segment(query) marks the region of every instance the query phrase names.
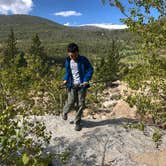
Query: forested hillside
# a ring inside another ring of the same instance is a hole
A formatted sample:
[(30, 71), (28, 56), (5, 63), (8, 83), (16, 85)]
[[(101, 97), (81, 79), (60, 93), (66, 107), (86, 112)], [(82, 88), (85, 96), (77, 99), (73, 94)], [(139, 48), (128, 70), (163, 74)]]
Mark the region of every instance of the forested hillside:
[[(109, 39), (114, 39), (119, 40), (123, 43), (123, 41), (131, 43), (135, 40), (132, 34), (126, 30), (111, 30), (99, 29), (101, 28), (91, 30), (87, 29), (82, 29), (78, 27), (67, 27), (45, 19), (38, 17), (34, 16), (22, 15), (10, 15), (8, 16), (4, 15), (0, 15), (0, 47), (2, 50), (2, 46), (8, 35), (12, 27), (17, 38), (17, 45), (22, 49), (27, 49), (30, 45), (31, 39), (37, 32), (40, 37), (40, 39), (45, 47), (47, 51), (49, 56), (54, 57), (60, 56), (64, 56), (66, 50), (66, 45), (71, 42), (77, 42), (80, 46), (82, 53), (86, 54), (90, 57), (94, 55), (99, 56), (104, 54), (109, 46), (110, 43), (108, 43)], [(123, 44), (129, 46), (130, 44)]]

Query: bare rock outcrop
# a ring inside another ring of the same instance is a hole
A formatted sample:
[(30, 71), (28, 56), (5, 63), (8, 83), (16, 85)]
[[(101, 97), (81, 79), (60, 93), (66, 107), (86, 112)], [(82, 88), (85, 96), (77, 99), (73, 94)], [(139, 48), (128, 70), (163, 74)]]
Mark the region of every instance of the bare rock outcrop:
[(160, 166), (165, 166), (166, 161), (164, 156), (166, 156), (166, 131), (160, 129), (161, 137), (158, 148), (156, 148), (156, 145), (152, 138), (153, 134), (157, 127), (151, 126), (146, 126), (144, 132), (137, 129), (124, 128), (123, 124), (127, 122), (136, 123), (136, 120), (124, 118), (119, 118), (103, 120), (83, 118), (82, 123), (82, 129), (79, 133), (74, 130), (74, 125), (68, 122), (75, 117), (70, 113), (68, 121), (62, 120), (60, 116), (52, 116), (48, 115), (35, 117), (40, 121), (45, 122), (47, 130), (52, 132), (52, 138), (49, 146), (45, 150), (46, 152), (55, 153), (60, 153), (65, 151), (69, 152), (68, 160), (64, 163), (63, 163), (57, 159), (53, 160), (52, 166), (57, 166), (107, 166), (154, 166), (148, 161), (154, 161)]

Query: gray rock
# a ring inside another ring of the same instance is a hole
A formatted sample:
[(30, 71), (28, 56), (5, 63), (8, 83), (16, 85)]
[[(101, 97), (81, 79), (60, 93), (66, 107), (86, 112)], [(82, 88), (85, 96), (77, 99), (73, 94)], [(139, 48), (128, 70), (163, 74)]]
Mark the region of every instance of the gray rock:
[[(90, 120), (86, 118), (83, 118), (82, 123), (83, 128), (80, 132), (74, 131), (74, 126), (68, 122), (75, 117), (70, 116), (68, 121), (61, 120), (61, 117), (47, 115), (49, 116), (35, 117), (39, 120), (45, 122), (47, 129), (53, 133), (50, 145), (45, 149), (51, 153), (60, 153), (69, 150), (69, 159), (64, 164), (60, 163), (57, 160), (53, 161), (53, 165), (73, 166), (103, 166), (107, 165), (116, 166), (142, 166), (146, 164), (144, 164), (135, 162), (131, 156), (131, 155), (136, 154), (141, 154), (156, 151), (156, 146), (152, 139), (152, 134), (156, 128), (152, 126), (146, 126), (145, 129), (146, 134), (138, 129), (125, 129), (122, 125), (126, 122), (136, 123), (133, 119), (121, 118), (117, 119), (97, 120)], [(162, 137), (160, 148), (166, 148), (166, 132), (161, 129)]]

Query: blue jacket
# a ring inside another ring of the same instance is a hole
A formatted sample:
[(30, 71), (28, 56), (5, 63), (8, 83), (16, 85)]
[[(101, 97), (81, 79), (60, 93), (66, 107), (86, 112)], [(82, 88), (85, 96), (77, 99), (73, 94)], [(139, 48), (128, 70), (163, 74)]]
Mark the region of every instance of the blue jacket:
[[(89, 61), (85, 56), (78, 55), (78, 69), (80, 77), (80, 81), (81, 83), (85, 82), (89, 82), (91, 80), (94, 70), (93, 66), (92, 65)], [(68, 90), (70, 90), (72, 86), (73, 77), (72, 74), (70, 67), (70, 57), (68, 56), (67, 55), (65, 65), (66, 71), (65, 76), (64, 74), (63, 80), (67, 80), (67, 86)], [(85, 86), (83, 86), (83, 89), (89, 88), (90, 86), (89, 84)]]

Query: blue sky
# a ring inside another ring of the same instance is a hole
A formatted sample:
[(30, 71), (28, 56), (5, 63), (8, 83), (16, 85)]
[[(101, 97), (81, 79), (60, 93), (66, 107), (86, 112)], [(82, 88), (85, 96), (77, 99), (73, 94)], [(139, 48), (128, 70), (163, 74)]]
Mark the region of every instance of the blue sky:
[[(34, 3), (35, 5), (34, 10), (32, 10), (31, 14), (36, 15), (40, 15), (40, 16), (48, 18), (62, 24), (69, 23), (73, 25), (85, 24), (96, 23), (104, 23), (123, 24), (118, 19), (124, 16), (119, 12), (117, 8), (111, 8), (107, 2), (104, 6), (101, 1), (102, 0), (49, 0), (45, 1), (47, 0), (38, 1), (40, 0), (35, 0)], [(63, 12), (61, 11), (74, 11), (82, 14), (79, 16), (74, 16), (66, 17), (53, 15), (53, 13)]]
[[(109, 0), (107, 0), (107, 4), (103, 5), (101, 0), (0, 0), (0, 14), (28, 14), (43, 17), (52, 20), (61, 24), (77, 25), (88, 24), (101, 24), (105, 23), (112, 24), (122, 24), (119, 19), (124, 17), (117, 8), (113, 7), (110, 7), (109, 2)], [(126, 7), (127, 5), (127, 0), (123, 0), (121, 1)]]

